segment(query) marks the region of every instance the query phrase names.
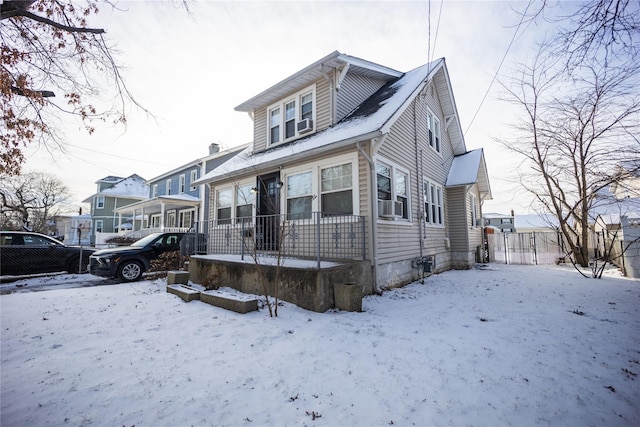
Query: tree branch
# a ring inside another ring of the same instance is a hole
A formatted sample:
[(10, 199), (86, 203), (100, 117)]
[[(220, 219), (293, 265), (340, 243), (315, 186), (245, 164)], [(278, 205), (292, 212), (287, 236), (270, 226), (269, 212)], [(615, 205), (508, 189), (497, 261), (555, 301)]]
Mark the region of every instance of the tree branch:
[(2, 15), (2, 19), (19, 16), (31, 19), (35, 21), (43, 23), (51, 26), (58, 29), (72, 33), (84, 33), (101, 34), (106, 33), (104, 29), (97, 28), (93, 28), (73, 27), (61, 24), (52, 20), (40, 16), (32, 13), (28, 11), (19, 9), (15, 9)]

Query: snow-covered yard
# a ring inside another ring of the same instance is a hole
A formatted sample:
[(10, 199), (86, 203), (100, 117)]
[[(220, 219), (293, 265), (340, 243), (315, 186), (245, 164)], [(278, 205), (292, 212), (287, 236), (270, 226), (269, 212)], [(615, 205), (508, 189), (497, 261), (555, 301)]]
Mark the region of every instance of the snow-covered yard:
[(19, 293), (1, 296), (1, 426), (383, 426), (392, 425), (407, 426), (640, 426), (640, 282), (621, 278), (585, 279), (567, 267), (494, 265), (486, 268), (443, 273), (414, 284), (365, 299), (362, 313), (335, 312), (312, 313), (287, 304), (279, 308), (279, 318), (269, 318), (266, 309), (241, 316), (197, 301), (187, 303), (166, 292), (163, 280), (95, 287)]

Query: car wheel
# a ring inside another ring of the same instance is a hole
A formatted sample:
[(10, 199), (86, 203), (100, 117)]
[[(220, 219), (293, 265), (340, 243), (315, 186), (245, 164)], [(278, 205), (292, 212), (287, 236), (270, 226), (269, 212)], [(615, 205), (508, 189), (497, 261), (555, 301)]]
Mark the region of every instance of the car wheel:
[(130, 282), (139, 280), (142, 276), (143, 269), (140, 263), (136, 261), (126, 261), (118, 268), (118, 275), (119, 279), (126, 282)]

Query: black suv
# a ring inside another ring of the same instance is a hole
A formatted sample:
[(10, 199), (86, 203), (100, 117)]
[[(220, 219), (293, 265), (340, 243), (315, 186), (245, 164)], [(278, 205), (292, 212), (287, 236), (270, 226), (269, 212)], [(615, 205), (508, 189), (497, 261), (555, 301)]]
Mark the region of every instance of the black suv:
[(129, 282), (139, 280), (144, 272), (150, 268), (150, 261), (160, 256), (162, 253), (180, 250), (180, 242), (186, 233), (174, 232), (169, 232), (165, 233), (157, 233), (151, 234), (135, 242), (129, 246), (100, 250), (93, 253), (90, 259), (89, 272), (94, 275), (111, 278), (118, 278), (122, 281)]
[(34, 232), (2, 231), (0, 235), (0, 275), (24, 275), (60, 272), (66, 271), (70, 273), (85, 273), (89, 257), (93, 250), (85, 248), (68, 246), (57, 240), (48, 236)]

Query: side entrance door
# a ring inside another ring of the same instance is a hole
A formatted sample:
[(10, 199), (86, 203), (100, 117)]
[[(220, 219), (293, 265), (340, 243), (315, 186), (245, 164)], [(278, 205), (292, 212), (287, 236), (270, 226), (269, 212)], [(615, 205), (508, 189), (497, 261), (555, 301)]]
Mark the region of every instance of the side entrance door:
[(262, 250), (277, 251), (279, 248), (280, 192), (282, 184), (280, 180), (280, 173), (276, 172), (257, 177), (257, 183), (258, 192), (257, 203), (256, 228), (256, 243), (258, 250)]

